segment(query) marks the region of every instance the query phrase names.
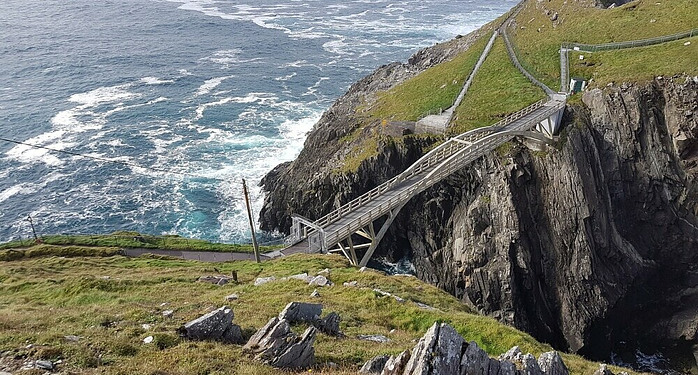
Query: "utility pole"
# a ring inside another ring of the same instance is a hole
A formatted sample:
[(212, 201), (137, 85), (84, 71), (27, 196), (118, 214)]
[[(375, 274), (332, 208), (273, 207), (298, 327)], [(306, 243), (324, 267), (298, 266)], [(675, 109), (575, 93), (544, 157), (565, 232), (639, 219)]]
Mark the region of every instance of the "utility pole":
[(243, 189), (249, 221), (252, 237), (253, 246), (254, 250), (255, 261), (259, 263), (261, 262), (260, 258), (259, 249), (258, 243), (257, 243), (255, 231), (253, 218), (250, 204), (248, 191), (245, 179), (242, 179)]
[(29, 214), (27, 219), (31, 226), (32, 232), (36, 242), (39, 243), (39, 240), (37, 235), (35, 229), (32, 218)]

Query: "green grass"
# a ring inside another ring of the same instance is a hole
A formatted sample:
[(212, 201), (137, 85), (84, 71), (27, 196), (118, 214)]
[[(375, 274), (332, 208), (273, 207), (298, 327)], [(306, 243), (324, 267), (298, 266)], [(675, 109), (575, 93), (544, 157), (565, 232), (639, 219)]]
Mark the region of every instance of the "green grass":
[[(698, 37), (695, 37), (653, 46), (643, 47), (620, 51), (609, 51), (590, 53), (570, 53), (570, 70), (572, 76), (578, 76), (588, 79), (593, 79), (592, 85), (598, 87), (611, 82), (646, 81), (658, 76), (673, 72), (694, 75), (698, 74)], [(578, 59), (580, 55), (584, 56), (583, 60)], [(688, 41), (691, 45), (683, 45)]]
[[(115, 232), (107, 235), (48, 235), (40, 237), (41, 243), (51, 245), (93, 247), (132, 248), (141, 248), (175, 250), (202, 251), (231, 252), (253, 252), (252, 244), (232, 244), (212, 243), (204, 240), (190, 239), (174, 235), (158, 236), (145, 235), (137, 232)], [(37, 245), (37, 241), (33, 240), (12, 241), (8, 243), (0, 244), (0, 250), (27, 248)], [(259, 251), (266, 252), (280, 248), (277, 246), (261, 246)]]
[(491, 35), (488, 33), (482, 37), (466, 51), (459, 54), (451, 60), (432, 67), (385, 92), (380, 93), (376, 103), (369, 112), (371, 116), (382, 120), (405, 121), (415, 121), (430, 113), (437, 113), (450, 107), (457, 97), (463, 85), (477, 62)]
[[(315, 347), (321, 371), (328, 374), (354, 374), (364, 361), (376, 355), (397, 353), (414, 346), (413, 340), (420, 337), (434, 321), (450, 322), (466, 339), (476, 341), (492, 355), (497, 355), (515, 345), (536, 355), (551, 348), (526, 334), (501, 324), (492, 319), (476, 315), (452, 296), (413, 277), (390, 277), (374, 271), (360, 272), (338, 256), (313, 256), (301, 255), (264, 263), (236, 262), (210, 264), (157, 257), (125, 258), (120, 256), (104, 257), (49, 257), (2, 262), (0, 269), (0, 351), (10, 351), (17, 357), (61, 359), (64, 372), (84, 374), (275, 374), (279, 372), (256, 362), (243, 353), (240, 346), (208, 342), (193, 342), (179, 338), (175, 332), (180, 325), (224, 304), (224, 296), (237, 292), (239, 299), (228, 304), (234, 308), (236, 322), (248, 336), (291, 301), (322, 302), (325, 313), (336, 310), (342, 318), (341, 328), (348, 337), (340, 339), (319, 335)], [(308, 297), (314, 288), (298, 280), (278, 281), (255, 287), (252, 282), (259, 276), (287, 276), (303, 272), (313, 274), (330, 267), (330, 278), (336, 285), (319, 289), (320, 299)], [(199, 276), (218, 273), (229, 274), (236, 270), (240, 282), (219, 286), (194, 282)], [(566, 362), (574, 374), (591, 373), (598, 365), (575, 356), (565, 355)], [(355, 339), (358, 334), (382, 334), (392, 338), (390, 343), (378, 344)], [(371, 288), (379, 288), (407, 299), (405, 303), (377, 295)], [(436, 311), (421, 310), (413, 301), (418, 301), (440, 309)], [(356, 280), (361, 288), (345, 287), (341, 283)], [(150, 335), (155, 337), (154, 344), (146, 345), (141, 340)], [(325, 362), (338, 363), (338, 369), (322, 368)], [(81, 336), (78, 342), (66, 341), (65, 335)], [(174, 310), (173, 318), (162, 317), (163, 310)]]
[(510, 113), (517, 111), (545, 97), (545, 93), (521, 74), (511, 62), (507, 54), (503, 39), (498, 38), (484, 63), (477, 74), (467, 95), (456, 110), (450, 131), (456, 134), (480, 127), (492, 125)]
[[(516, 18), (517, 28), (509, 31), (519, 52), (518, 56), (521, 61), (534, 75), (553, 89), (559, 89), (559, 48), (562, 42), (573, 42), (587, 44), (597, 44), (651, 38), (691, 30), (697, 26), (695, 19), (698, 15), (694, 0), (637, 0), (614, 9), (603, 9), (579, 6), (580, 3), (561, 0), (552, 0), (544, 2), (530, 1)], [(638, 64), (635, 71), (628, 70), (623, 76), (633, 81), (636, 76), (646, 76), (655, 71), (652, 66), (645, 67)], [(678, 54), (678, 65), (695, 64), (695, 58)], [(660, 74), (670, 75), (683, 72), (680, 68), (669, 65)], [(555, 26), (543, 9), (559, 13), (558, 20)], [(659, 60), (654, 56), (650, 56), (649, 60)]]

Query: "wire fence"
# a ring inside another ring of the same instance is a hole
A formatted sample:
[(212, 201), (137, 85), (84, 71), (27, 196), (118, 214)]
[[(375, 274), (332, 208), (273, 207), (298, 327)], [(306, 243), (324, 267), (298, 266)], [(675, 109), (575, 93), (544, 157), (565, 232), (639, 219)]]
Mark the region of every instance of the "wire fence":
[(608, 43), (594, 45), (574, 43), (563, 43), (561, 48), (564, 48), (584, 52), (593, 52), (631, 48), (655, 45), (672, 41), (698, 36), (698, 28), (696, 28), (685, 32), (653, 38), (629, 41)]

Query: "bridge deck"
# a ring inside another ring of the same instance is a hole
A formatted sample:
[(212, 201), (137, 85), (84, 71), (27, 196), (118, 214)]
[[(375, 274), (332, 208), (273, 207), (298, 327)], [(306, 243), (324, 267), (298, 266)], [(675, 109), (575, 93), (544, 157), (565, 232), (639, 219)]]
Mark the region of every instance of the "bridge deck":
[[(468, 145), (453, 149), (450, 155), (443, 156), (443, 161), (417, 173), (408, 175), (409, 177), (389, 187), (381, 194), (361, 205), (351, 209), (347, 212), (340, 212), (337, 219), (322, 226), (325, 236), (324, 241), (328, 246), (332, 246), (396, 208), (401, 206), (410, 199), (469, 163), (514, 137), (511, 133), (528, 130), (536, 125), (543, 119), (549, 117), (551, 112), (559, 110), (559, 101), (552, 100), (525, 115), (511, 122), (504, 127)], [(450, 159), (456, 154), (460, 154), (458, 158), (454, 160)]]

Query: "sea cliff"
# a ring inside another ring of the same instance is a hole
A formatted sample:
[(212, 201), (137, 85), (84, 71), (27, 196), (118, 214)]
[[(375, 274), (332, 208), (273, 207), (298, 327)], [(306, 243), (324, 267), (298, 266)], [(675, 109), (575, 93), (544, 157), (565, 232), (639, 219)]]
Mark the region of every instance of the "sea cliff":
[[(482, 313), (526, 331), (560, 349), (578, 352), (599, 359), (637, 347), (667, 352), (694, 365), (698, 357), (698, 213), (698, 77), (679, 75), (642, 82), (615, 84), (589, 90), (567, 107), (559, 142), (543, 151), (532, 151), (519, 139), (504, 145), (411, 200), (396, 219), (377, 252), (392, 259), (407, 257), (413, 262), (418, 277), (444, 289)], [(394, 86), (470, 44), (471, 36), (418, 52), (407, 64), (386, 65), (357, 83), (329, 109), (308, 136), (304, 149), (296, 161), (278, 166), (262, 181), (267, 195), (260, 222), (265, 230), (288, 231), (291, 213), (315, 219), (404, 170), (440, 138), (436, 136), (380, 137), (377, 154), (362, 161), (355, 172), (337, 172), (336, 167), (353, 146), (346, 138), (361, 124), (360, 111), (380, 91)]]

